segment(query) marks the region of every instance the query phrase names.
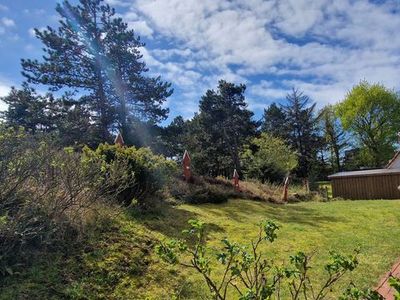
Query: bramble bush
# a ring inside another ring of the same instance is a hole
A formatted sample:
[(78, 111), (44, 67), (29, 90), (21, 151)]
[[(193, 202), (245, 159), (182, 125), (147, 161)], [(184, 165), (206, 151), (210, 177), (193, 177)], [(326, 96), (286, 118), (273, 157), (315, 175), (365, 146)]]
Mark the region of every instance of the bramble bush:
[[(236, 244), (227, 239), (222, 239), (222, 246), (217, 252), (214, 258), (210, 253), (214, 252), (207, 246), (205, 232), (205, 224), (197, 220), (189, 220), (189, 229), (182, 232), (189, 237), (185, 240), (167, 240), (156, 246), (156, 252), (161, 259), (171, 264), (175, 264), (192, 269), (201, 274), (210, 291), (213, 299), (221, 300), (228, 299), (228, 294), (236, 293), (239, 300), (284, 299), (309, 299), (318, 300), (325, 299), (332, 292), (332, 288), (345, 274), (354, 270), (358, 265), (357, 250), (352, 254), (347, 256), (334, 252), (330, 252), (330, 261), (325, 266), (326, 278), (321, 280), (322, 284), (318, 289), (309, 276), (311, 257), (302, 252), (298, 252), (290, 257), (290, 264), (286, 266), (275, 265), (264, 257), (258, 247), (263, 243), (273, 243), (277, 238), (278, 225), (271, 221), (263, 221), (259, 226), (258, 237), (247, 246)], [(378, 294), (369, 290), (363, 291), (350, 284), (349, 287), (339, 299), (343, 300), (380, 299)], [(217, 262), (222, 265), (223, 271), (220, 277), (214, 274)]]

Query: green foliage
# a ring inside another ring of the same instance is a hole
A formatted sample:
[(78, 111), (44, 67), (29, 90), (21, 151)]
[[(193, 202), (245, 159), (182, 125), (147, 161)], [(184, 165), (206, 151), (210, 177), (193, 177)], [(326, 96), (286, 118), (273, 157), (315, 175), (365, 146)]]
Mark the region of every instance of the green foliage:
[[(0, 129), (0, 146), (2, 150), (0, 156), (0, 253), (0, 273), (12, 275), (15, 270), (31, 263), (33, 258), (44, 249), (48, 251), (64, 251), (66, 245), (72, 246), (85, 237), (87, 225), (102, 215), (94, 212), (100, 204), (107, 203), (111, 204), (113, 200), (112, 193), (116, 187), (126, 189), (126, 179), (123, 171), (126, 167), (123, 161), (114, 162), (108, 169), (102, 169), (100, 160), (82, 161), (80, 154), (75, 152), (70, 148), (63, 150), (54, 147), (52, 140), (44, 137), (40, 139), (24, 133), (22, 130), (16, 131), (12, 129)], [(105, 176), (108, 180), (104, 181)]]
[(267, 133), (262, 133), (260, 137), (254, 138), (250, 141), (250, 144), (245, 146), (241, 156), (245, 176), (249, 178), (257, 179), (263, 182), (268, 181), (280, 181), (291, 171), (297, 166), (297, 155), (282, 139), (275, 137)]
[(220, 79), (217, 92), (209, 89), (200, 101), (199, 114), (195, 116), (189, 125), (188, 135), (186, 140), (196, 172), (202, 175), (216, 176), (220, 175), (227, 176), (231, 176), (235, 167), (240, 174), (240, 154), (243, 145), (255, 134), (258, 124), (252, 120), (253, 113), (247, 109), (247, 105), (244, 94), (246, 88), (244, 84), (236, 85)]
[(8, 105), (7, 110), (0, 114), (5, 121), (5, 125), (16, 129), (20, 127), (33, 134), (51, 133), (57, 141), (60, 146), (70, 146), (81, 147), (85, 144), (93, 145), (98, 142), (93, 136), (95, 128), (91, 123), (91, 116), (87, 105), (74, 100), (67, 94), (60, 98), (56, 98), (50, 93), (43, 95), (38, 95), (36, 91), (26, 83), (23, 84), (21, 89), (12, 88), (9, 94), (1, 99)]
[[(169, 240), (156, 246), (156, 253), (165, 261), (171, 264), (176, 264), (193, 269), (201, 274), (209, 289), (213, 299), (227, 299), (228, 290), (235, 291), (239, 299), (243, 300), (280, 299), (286, 287), (290, 293), (290, 299), (310, 299), (317, 300), (326, 299), (332, 288), (346, 273), (351, 272), (358, 266), (358, 251), (351, 255), (347, 256), (334, 252), (330, 252), (330, 261), (324, 267), (326, 274), (326, 278), (319, 290), (316, 290), (309, 275), (311, 257), (302, 252), (290, 256), (290, 264), (286, 266), (278, 266), (266, 259), (259, 249), (260, 244), (264, 241), (272, 243), (277, 239), (277, 232), (280, 228), (277, 224), (271, 221), (263, 221), (259, 226), (258, 237), (247, 246), (234, 243), (225, 238), (221, 241), (222, 245), (215, 255), (217, 261), (210, 255), (213, 251), (208, 247), (205, 234), (205, 224), (197, 220), (188, 220), (190, 228), (182, 232), (189, 237), (185, 240)], [(342, 299), (353, 299), (357, 293), (353, 290), (347, 289), (343, 295)], [(216, 276), (214, 273), (217, 263), (221, 264), (223, 269), (222, 275)], [(369, 292), (363, 292), (364, 296), (373, 294)]]
[(318, 119), (315, 113), (315, 103), (311, 102), (310, 98), (297, 89), (293, 89), (292, 92), (287, 94), (286, 99), (286, 104), (278, 106), (274, 103), (264, 112), (264, 116), (262, 126), (263, 131), (268, 133), (276, 137), (282, 138), (298, 155), (298, 163), (294, 172), (299, 178), (308, 178), (311, 174), (313, 167), (317, 161), (317, 153), (321, 145), (318, 129)]
[(364, 166), (375, 167), (380, 167), (386, 163), (393, 154), (393, 146), (397, 139), (397, 134), (400, 123), (400, 101), (398, 95), (393, 91), (379, 84), (370, 84), (366, 81), (362, 81), (351, 90), (343, 101), (337, 105), (337, 112), (343, 125), (344, 129), (350, 132), (357, 138), (359, 146), (364, 150), (361, 158), (361, 162)]
[(275, 137), (286, 138), (286, 125), (288, 121), (284, 112), (281, 107), (276, 104), (277, 103), (273, 103), (266, 109), (264, 109), (263, 119), (261, 128), (262, 132), (267, 132)]
[(338, 118), (332, 105), (327, 105), (321, 110), (320, 115), (321, 128), (323, 133), (323, 137), (325, 141), (326, 146), (324, 150), (328, 150), (330, 162), (332, 172), (339, 172), (342, 168), (342, 158), (344, 149), (348, 146), (348, 142), (346, 138), (345, 133)]
[(53, 92), (63, 89), (74, 93), (78, 91), (84, 95), (79, 98), (79, 102), (87, 104), (90, 108), (92, 122), (96, 130), (94, 140), (104, 142), (110, 139), (109, 130), (115, 125), (125, 134), (132, 118), (139, 118), (156, 122), (166, 118), (168, 110), (161, 106), (172, 93), (171, 85), (157, 77), (144, 76), (148, 70), (139, 49), (144, 46), (133, 30), (116, 15), (115, 10), (101, 0), (80, 0), (76, 6), (65, 0), (57, 5), (56, 10), (60, 18), (60, 26), (56, 29), (49, 27), (43, 30), (35, 29), (36, 37), (44, 44), (44, 53), (43, 60), (27, 59), (22, 60), (23, 74), (30, 83), (47, 85)]
[(377, 292), (370, 289), (362, 290), (358, 288), (352, 284), (350, 284), (343, 294), (343, 295), (339, 297), (339, 300), (383, 300), (383, 297), (377, 293)]
[[(120, 189), (114, 191), (115, 197), (117, 197), (121, 203), (128, 205), (134, 200), (138, 200), (140, 204), (145, 204), (145, 200), (161, 189), (175, 174), (177, 169), (176, 163), (161, 156), (155, 155), (147, 148), (123, 147), (116, 145), (100, 144), (96, 150), (92, 150), (86, 146), (83, 151), (85, 161), (94, 161), (101, 160), (101, 170), (107, 170), (117, 161), (123, 161), (126, 165), (124, 172), (131, 176), (124, 176), (126, 189)], [(109, 180), (109, 177), (104, 177), (105, 181)]]
[(395, 298), (395, 300), (400, 300), (400, 278), (390, 277), (389, 279), (389, 283), (392, 288), (396, 291)]
[(188, 123), (191, 121), (185, 121), (182, 116), (176, 116), (169, 125), (164, 128), (162, 132), (162, 136), (163, 144), (162, 151), (166, 157), (174, 158), (178, 160), (182, 158), (186, 145), (188, 130)]
[(315, 114), (315, 109), (316, 103), (311, 102), (310, 98), (294, 88), (293, 91), (287, 95), (287, 105), (282, 106), (282, 110), (285, 115), (285, 120), (286, 120), (284, 137), (287, 142), (297, 153), (299, 158), (298, 165), (295, 172), (298, 177), (303, 178), (309, 177), (313, 166), (317, 159), (317, 152), (321, 146), (321, 142), (318, 130), (318, 119)]
[(8, 126), (14, 127), (15, 128), (22, 127), (34, 133), (40, 127), (48, 128), (49, 116), (45, 114), (45, 108), (48, 104), (48, 100), (47, 97), (39, 96), (34, 89), (28, 86), (25, 82), (20, 90), (13, 87), (12, 88), (7, 96), (0, 99), (8, 105), (7, 110), (1, 114)]

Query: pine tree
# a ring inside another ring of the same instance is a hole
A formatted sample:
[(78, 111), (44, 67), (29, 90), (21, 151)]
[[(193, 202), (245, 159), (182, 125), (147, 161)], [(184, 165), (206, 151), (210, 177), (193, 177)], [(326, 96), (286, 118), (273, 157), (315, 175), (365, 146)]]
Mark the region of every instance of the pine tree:
[(199, 115), (194, 118), (191, 131), (192, 141), (196, 145), (194, 161), (197, 154), (197, 163), (198, 169), (201, 165), (202, 172), (213, 176), (220, 175), (230, 175), (235, 167), (240, 172), (240, 153), (244, 144), (249, 140), (249, 138), (254, 136), (258, 126), (258, 123), (252, 120), (253, 113), (247, 109), (247, 105), (244, 94), (246, 86), (242, 84), (238, 85), (221, 80), (218, 85), (218, 91), (208, 90), (205, 95), (201, 98)]
[(306, 179), (309, 177), (313, 164), (316, 160), (317, 152), (321, 143), (320, 137), (318, 133), (318, 119), (315, 115), (315, 108), (316, 104), (311, 102), (310, 98), (298, 90), (293, 88), (292, 92), (287, 95), (287, 104), (282, 106), (282, 109), (286, 117), (285, 133), (287, 141), (291, 146), (299, 155), (299, 164), (296, 170), (296, 173), (298, 177)]
[(54, 117), (53, 122), (56, 127), (56, 132), (58, 136), (59, 144), (65, 146), (79, 146), (88, 145), (94, 147), (102, 141), (94, 139), (93, 137), (96, 130), (95, 126), (93, 126), (89, 108), (83, 103), (78, 102), (71, 99), (66, 96), (51, 103), (49, 110), (53, 112)]
[(66, 1), (58, 4), (56, 10), (61, 17), (59, 29), (48, 27), (44, 30), (35, 30), (37, 38), (43, 43), (45, 53), (43, 61), (27, 59), (22, 61), (23, 75), (32, 83), (48, 85), (53, 92), (65, 89), (73, 92), (78, 91), (84, 95), (80, 100), (90, 105), (92, 119), (97, 127), (99, 139), (108, 140), (110, 136), (109, 130), (116, 126), (124, 132), (129, 122), (129, 117), (133, 116), (158, 121), (166, 117), (169, 110), (162, 108), (162, 104), (171, 93), (170, 84), (162, 81), (159, 77), (154, 78), (143, 76), (147, 69), (139, 50), (143, 45), (132, 29), (128, 29), (127, 24), (115, 16), (115, 11), (107, 4), (103, 4), (103, 0), (80, 0), (78, 5), (73, 5)]
[(286, 117), (281, 107), (276, 104), (277, 103), (273, 103), (266, 109), (264, 111), (261, 129), (264, 132), (270, 133), (275, 137), (283, 138), (284, 139), (287, 137), (285, 128), (286, 124)]
[(33, 134), (40, 133), (52, 133), (56, 138), (58, 135), (59, 145), (64, 146), (87, 144), (95, 145), (91, 136), (94, 129), (92, 125), (90, 113), (88, 109), (83, 103), (77, 102), (72, 99), (66, 94), (60, 98), (55, 98), (53, 94), (49, 93), (40, 96), (31, 86), (24, 82), (21, 89), (12, 88), (9, 94), (1, 99), (8, 105), (8, 109), (1, 114), (6, 126), (15, 128), (22, 127), (27, 131)]
[(48, 106), (48, 101), (47, 97), (38, 95), (36, 91), (26, 83), (23, 83), (21, 90), (13, 87), (7, 96), (1, 98), (2, 101), (7, 104), (7, 110), (2, 113), (2, 117), (6, 123), (7, 126), (16, 127), (14, 128), (22, 127), (26, 130), (34, 133), (38, 130), (49, 130), (51, 126), (49, 123), (49, 119), (45, 112), (45, 107)]

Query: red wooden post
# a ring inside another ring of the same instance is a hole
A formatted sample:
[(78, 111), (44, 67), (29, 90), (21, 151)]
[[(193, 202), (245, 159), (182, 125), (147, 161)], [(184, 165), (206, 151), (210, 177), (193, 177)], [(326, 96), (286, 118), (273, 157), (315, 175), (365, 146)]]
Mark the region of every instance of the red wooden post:
[(236, 191), (238, 192), (240, 191), (239, 182), (239, 175), (236, 169), (234, 169), (233, 176), (233, 180), (234, 186)]
[(189, 182), (191, 178), (191, 171), (190, 166), (191, 160), (189, 154), (187, 150), (185, 150), (183, 157), (183, 174), (186, 181)]
[(284, 188), (282, 200), (285, 202), (287, 202), (288, 198), (288, 189), (289, 181), (289, 177), (288, 175), (285, 179), (284, 186)]
[(114, 144), (117, 145), (121, 146), (121, 147), (125, 145), (124, 140), (121, 133), (119, 132), (116, 138), (115, 139)]

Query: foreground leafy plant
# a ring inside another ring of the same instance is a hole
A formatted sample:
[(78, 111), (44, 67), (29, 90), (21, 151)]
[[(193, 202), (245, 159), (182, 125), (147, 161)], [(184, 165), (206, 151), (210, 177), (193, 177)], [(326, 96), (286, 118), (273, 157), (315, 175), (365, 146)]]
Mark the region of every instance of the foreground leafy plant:
[[(213, 262), (211, 249), (207, 246), (205, 232), (205, 224), (197, 220), (188, 220), (190, 228), (182, 232), (189, 237), (185, 240), (169, 240), (161, 243), (156, 247), (156, 251), (160, 258), (169, 263), (194, 269), (201, 274), (209, 289), (214, 299), (220, 300), (227, 299), (229, 290), (237, 294), (240, 300), (283, 299), (284, 290), (290, 292), (290, 299), (310, 299), (317, 300), (326, 299), (327, 295), (332, 292), (332, 288), (345, 274), (354, 270), (358, 265), (358, 249), (352, 254), (347, 256), (334, 252), (330, 252), (330, 262), (325, 265), (327, 276), (322, 285), (317, 290), (309, 275), (311, 257), (302, 252), (290, 256), (290, 264), (286, 266), (278, 266), (264, 258), (258, 247), (263, 243), (273, 243), (277, 238), (278, 225), (271, 221), (264, 221), (259, 224), (259, 229), (257, 239), (251, 241), (249, 246), (245, 246), (234, 243), (225, 238), (221, 241), (222, 246), (216, 255), (216, 259), (223, 267), (222, 275), (218, 276), (214, 275), (215, 266)], [(376, 294), (369, 291), (364, 291), (349, 287), (340, 299), (375, 299)]]
[(393, 287), (396, 292), (395, 296), (395, 300), (400, 300), (400, 278), (390, 277), (389, 279), (389, 283), (391, 287)]

